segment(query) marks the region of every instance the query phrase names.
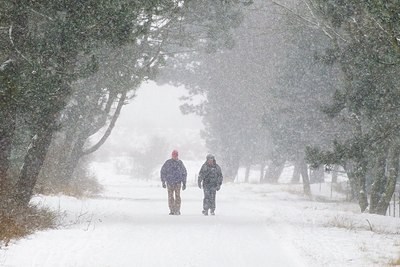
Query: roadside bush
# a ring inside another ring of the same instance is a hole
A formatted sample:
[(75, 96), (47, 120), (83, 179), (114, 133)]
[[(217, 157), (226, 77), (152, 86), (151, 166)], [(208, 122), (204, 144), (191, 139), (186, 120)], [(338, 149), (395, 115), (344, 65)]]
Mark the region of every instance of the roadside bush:
[(57, 213), (53, 212), (46, 208), (41, 208), (34, 206), (29, 206), (26, 208), (18, 208), (8, 209), (2, 208), (0, 211), (0, 244), (6, 246), (9, 244), (10, 240), (20, 238), (30, 234), (36, 231), (45, 229), (54, 228), (57, 226), (57, 220), (58, 216)]

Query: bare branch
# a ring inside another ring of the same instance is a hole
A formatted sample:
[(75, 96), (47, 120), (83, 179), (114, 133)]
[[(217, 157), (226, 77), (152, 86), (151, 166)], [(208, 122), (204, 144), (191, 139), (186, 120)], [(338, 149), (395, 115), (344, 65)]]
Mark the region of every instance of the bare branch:
[(285, 6), (284, 5), (274, 1), (272, 1), (272, 3), (284, 9), (294, 15), (295, 17), (300, 18), (300, 19), (305, 21), (310, 24), (315, 26), (319, 26), (319, 24), (310, 20), (307, 18), (303, 16), (302, 16), (295, 12), (291, 9)]
[(9, 38), (12, 45), (17, 53), (30, 64), (33, 65), (30, 60), (21, 53), (18, 49), (14, 43), (12, 36), (12, 32), (13, 26), (11, 25), (9, 29)]
[(101, 139), (93, 146), (87, 150), (83, 151), (81, 155), (87, 155), (92, 153), (99, 149), (105, 142), (110, 135), (113, 129), (118, 118), (125, 101), (127, 95), (127, 91), (123, 92), (120, 98), (116, 109), (109, 125), (105, 133)]
[(47, 19), (51, 21), (53, 21), (55, 20), (51, 17), (37, 11), (32, 8), (30, 8), (31, 11), (36, 14)]
[[(314, 19), (315, 21), (312, 20), (304, 16), (302, 16), (288, 7), (275, 1), (272, 1), (272, 3), (284, 9), (293, 15), (297, 18), (305, 22), (310, 25), (320, 29), (325, 33), (323, 34), (327, 35), (330, 39), (334, 39), (331, 33), (332, 33), (345, 42), (347, 42), (348, 41), (335, 30), (330, 26), (324, 23), (321, 23), (309, 4), (305, 1), (302, 2), (307, 6), (307, 8)], [(327, 31), (329, 30), (330, 32)]]

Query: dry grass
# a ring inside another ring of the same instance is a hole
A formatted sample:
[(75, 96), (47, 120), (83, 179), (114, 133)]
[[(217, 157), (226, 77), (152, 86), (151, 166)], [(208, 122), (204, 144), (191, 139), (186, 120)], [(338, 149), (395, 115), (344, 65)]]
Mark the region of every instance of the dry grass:
[(396, 258), (398, 259), (394, 259), (391, 261), (389, 263), (390, 266), (400, 266), (400, 257)]
[(333, 219), (325, 224), (323, 225), (326, 227), (331, 227), (342, 228), (350, 230), (354, 230), (360, 227), (354, 223), (354, 222), (349, 219), (345, 218), (341, 216), (335, 216)]
[(65, 195), (74, 197), (79, 198), (90, 197), (98, 194), (103, 191), (103, 187), (94, 177), (90, 177), (84, 176), (86, 177), (76, 177), (67, 184), (61, 187), (59, 186), (53, 186), (52, 191), (47, 192), (47, 194), (54, 194), (61, 193)]
[(29, 206), (30, 207), (22, 208), (2, 209), (0, 212), (0, 240), (1, 244), (7, 246), (10, 240), (20, 238), (39, 230), (42, 230), (56, 227), (58, 215), (48, 209)]
[(396, 235), (400, 234), (400, 230), (398, 229), (393, 229), (387, 228), (384, 226), (379, 225), (375, 225), (370, 222), (370, 220), (366, 219), (363, 221), (354, 222), (352, 217), (348, 218), (341, 216), (335, 216), (333, 219), (322, 225), (325, 227), (334, 227), (346, 229), (351, 230), (357, 230), (370, 231), (377, 234), (391, 235), (395, 234)]
[(105, 189), (103, 187), (94, 176), (87, 176), (87, 175), (83, 177), (79, 177), (72, 182), (69, 187), (69, 193), (67, 189), (65, 194), (77, 197), (87, 197), (99, 194), (100, 193)]
[(43, 178), (38, 182), (35, 188), (35, 192), (40, 194), (49, 195), (62, 194), (79, 198), (90, 197), (98, 194), (103, 191), (103, 186), (99, 183), (95, 177), (86, 173), (77, 173), (74, 178), (70, 180), (66, 183), (61, 182), (55, 178), (57, 176), (51, 176)]

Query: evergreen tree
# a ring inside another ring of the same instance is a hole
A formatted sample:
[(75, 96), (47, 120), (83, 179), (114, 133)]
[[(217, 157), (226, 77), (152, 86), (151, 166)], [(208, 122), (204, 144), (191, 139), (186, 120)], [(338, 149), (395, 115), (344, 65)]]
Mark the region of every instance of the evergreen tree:
[[(333, 117), (340, 117), (345, 120), (348, 126), (345, 130), (349, 133), (347, 138), (335, 141), (334, 149), (329, 152), (322, 152), (310, 149), (309, 157), (326, 164), (339, 163), (345, 166), (348, 171), (349, 177), (357, 187), (360, 208), (362, 212), (368, 208), (371, 213), (385, 214), (389, 202), (394, 190), (398, 169), (395, 162), (399, 160), (398, 150), (399, 142), (398, 130), (400, 121), (398, 117), (399, 107), (399, 82), (396, 74), (399, 67), (398, 61), (399, 53), (398, 47), (399, 25), (398, 15), (399, 7), (392, 2), (384, 3), (380, 1), (358, 1), (354, 2), (332, 1), (311, 1), (315, 9), (313, 14), (317, 15), (317, 19), (323, 21), (324, 29), (332, 38), (334, 49), (330, 54), (331, 59), (340, 65), (344, 86), (336, 92), (331, 106), (326, 108), (326, 113)], [(372, 196), (369, 203), (367, 195)]]

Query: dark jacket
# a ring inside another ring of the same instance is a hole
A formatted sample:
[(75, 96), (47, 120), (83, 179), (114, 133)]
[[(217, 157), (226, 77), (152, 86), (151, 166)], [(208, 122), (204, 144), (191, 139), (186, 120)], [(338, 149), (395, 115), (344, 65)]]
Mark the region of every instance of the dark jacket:
[(166, 182), (169, 184), (176, 184), (181, 182), (186, 185), (187, 173), (186, 168), (181, 160), (168, 159), (163, 165), (161, 169), (161, 178), (162, 182)]
[(223, 179), (222, 172), (220, 166), (214, 161), (215, 162), (211, 165), (207, 164), (207, 161), (203, 164), (199, 173), (198, 179), (198, 183), (199, 185), (203, 184), (203, 187), (210, 188), (218, 188), (221, 186)]

